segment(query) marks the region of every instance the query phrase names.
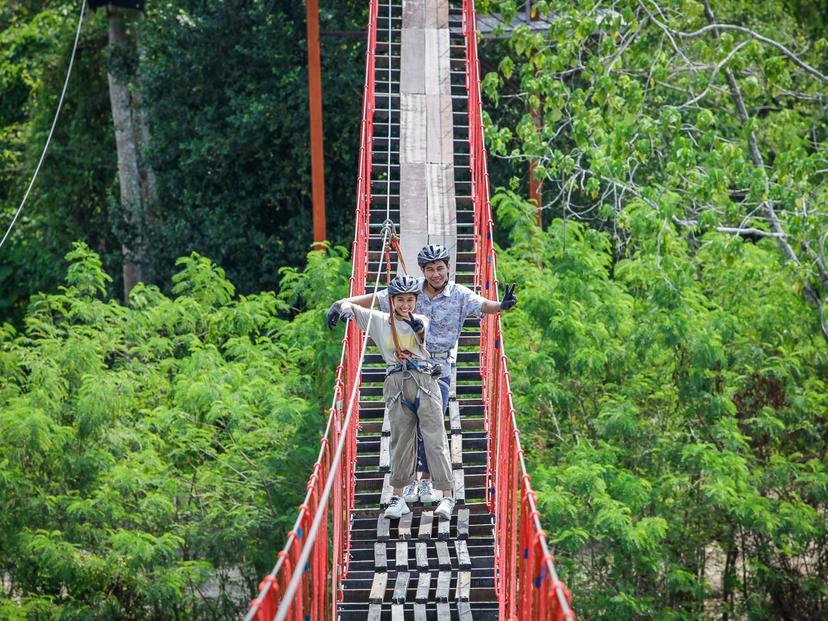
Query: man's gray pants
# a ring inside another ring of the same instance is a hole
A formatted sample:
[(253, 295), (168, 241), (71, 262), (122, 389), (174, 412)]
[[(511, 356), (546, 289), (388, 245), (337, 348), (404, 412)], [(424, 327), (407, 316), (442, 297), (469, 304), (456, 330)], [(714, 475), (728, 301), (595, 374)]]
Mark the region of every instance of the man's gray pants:
[[(448, 442), (445, 428), (441, 394), (436, 379), (425, 373), (415, 370), (407, 370), (389, 374), (384, 381), (383, 397), (388, 410), (391, 433), (390, 442), (390, 485), (399, 488), (415, 482), (417, 457), (417, 425), (418, 417), (426, 455), (435, 489), (452, 490), (453, 483)], [(411, 411), (415, 403), (417, 412)]]

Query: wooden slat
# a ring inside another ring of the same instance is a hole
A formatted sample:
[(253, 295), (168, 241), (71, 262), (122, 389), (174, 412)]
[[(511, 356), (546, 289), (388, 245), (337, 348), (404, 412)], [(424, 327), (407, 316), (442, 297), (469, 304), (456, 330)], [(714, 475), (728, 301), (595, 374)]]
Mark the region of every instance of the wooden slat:
[(453, 467), (463, 467), (462, 458), (463, 450), (462, 433), (452, 433), (451, 438), (451, 459)]
[(404, 603), (406, 599), (406, 595), (410, 578), (410, 574), (407, 571), (397, 572), (392, 601), (395, 603)]
[(448, 0), (426, 0), (425, 7), (425, 19), (424, 23), (426, 28), (448, 28), (449, 6)]
[[(433, 236), (437, 235), (455, 238), (457, 227), (453, 173), (452, 165), (427, 161), (426, 166), (427, 200), (428, 212), (427, 218), (428, 222), (428, 235)], [(426, 141), (440, 140), (440, 136), (433, 136), (429, 135)], [(429, 127), (432, 127), (431, 118), (428, 118)]]
[[(450, 74), (442, 67), (442, 63), (449, 64), (449, 59), (441, 58), (441, 53), (449, 50), (448, 42), (449, 38), (448, 30), (439, 31), (433, 28), (424, 29), (425, 43), (424, 72), (425, 77), (424, 92), (430, 95), (450, 95)], [(433, 161), (445, 161), (443, 160), (429, 160)]]
[(425, 28), (426, 23), (425, 14), (425, 0), (403, 0), (403, 28)]
[(416, 603), (414, 606), (414, 621), (427, 621), (426, 611), (426, 607), (424, 603)]
[(436, 6), (436, 21), (435, 28), (445, 29), (448, 28), (449, 12), (449, 0), (436, 0), (435, 4)]
[(465, 504), (465, 488), (464, 473), (463, 469), (453, 470), (454, 488), (454, 496), (458, 504)]
[(468, 601), (470, 597), (471, 579), (471, 571), (459, 571), (456, 586), (455, 599), (458, 601)]
[(469, 535), (469, 527), (470, 513), (469, 509), (465, 508), (458, 511), (457, 532), (457, 537), (460, 539), (468, 539)]
[(437, 621), (451, 621), (450, 605), (446, 602), (447, 603), (437, 603)]
[(403, 4), (402, 29), (423, 28), (426, 26), (425, 7), (425, 0), (404, 0)]
[(431, 574), (428, 572), (420, 572), (418, 576), (418, 584), (415, 599), (417, 603), (425, 603), (428, 601), (431, 582)]
[(387, 563), (387, 553), (385, 541), (376, 541), (374, 544), (374, 559), (375, 571), (380, 572), (387, 571), (388, 564)]
[(432, 526), (433, 520), (433, 511), (423, 511), (420, 516), (420, 520), (418, 532), (418, 538), (422, 540), (427, 540), (431, 539)]
[(454, 399), (449, 399), (449, 403), (448, 410), (449, 408), (450, 425), (452, 433), (462, 433), (462, 428), (459, 409), (459, 404), (455, 397)]
[(404, 612), (404, 608), (403, 604), (392, 604), (392, 621), (405, 621)]
[[(400, 111), (401, 129), (400, 152), (399, 152), (401, 188), (400, 196), (406, 196), (403, 169), (403, 165), (415, 163), (426, 164), (426, 104), (425, 95), (413, 93), (402, 93), (400, 97)], [(422, 179), (425, 180), (425, 171), (423, 170)]]
[(438, 602), (448, 602), (450, 589), (451, 575), (451, 571), (439, 571), (436, 594), (436, 598)]
[(403, 515), (400, 519), (398, 529), (398, 538), (405, 540), (411, 538), (411, 531), (413, 515), (413, 511), (411, 511), (407, 514)]
[(454, 541), (458, 566), (462, 570), (471, 570), (472, 566), (466, 540), (458, 540), (460, 539)]
[(391, 429), (389, 412), (387, 406), (384, 410), (383, 421), (381, 432), (382, 436), (390, 436)]
[(451, 621), (451, 617), (450, 604), (446, 602), (447, 603), (437, 603), (437, 614), (436, 621)]
[(380, 449), (379, 464), (378, 466), (379, 470), (384, 472), (390, 470), (390, 436), (381, 436), (380, 441)]
[(369, 604), (368, 621), (381, 621), (382, 608), (381, 604), (375, 603)]
[(395, 560), (395, 567), (397, 571), (408, 571), (408, 543), (405, 541), (396, 541)]
[(422, 541), (418, 541), (415, 548), (416, 562), (418, 571), (423, 572), (428, 572), (429, 568), (428, 557), (428, 547), (426, 542)]
[(456, 400), (457, 390), (457, 370), (456, 365), (453, 365), (451, 371), (450, 397), (450, 398), (454, 397)]
[(444, 200), (434, 205), (442, 204), (451, 209), (445, 217), (451, 216), (452, 221), (456, 219), (454, 204), (455, 195), (454, 180), (454, 131), (452, 121), (452, 109), (451, 97), (447, 94), (426, 94), (425, 99), (427, 124), (426, 131), (426, 161), (442, 168), (441, 179), (434, 181), (440, 184), (440, 189), (449, 192), (444, 198)]
[(388, 572), (383, 572), (381, 573), (375, 573), (373, 579), (369, 597), (369, 603), (380, 603), (383, 601), (387, 584), (388, 576)]
[(448, 548), (448, 545), (446, 541), (436, 541), (436, 548), (438, 559), (438, 566), (440, 570), (451, 570), (451, 559)]
[(459, 621), (473, 621), (473, 618), (470, 603), (467, 601), (462, 601), (457, 603), (458, 617), (459, 615)]
[(377, 541), (388, 541), (390, 537), (390, 520), (385, 518), (382, 513), (378, 516), (377, 527)]
[(450, 537), (450, 529), (451, 521), (442, 519), (438, 521), (438, 540), (448, 540)]
[(402, 28), (401, 33), (401, 57), (400, 94), (425, 94), (425, 74), (423, 64), (423, 60), (425, 56), (425, 39), (424, 30), (420, 28)]
[[(416, 135), (408, 136), (407, 130), (403, 129), (405, 148), (400, 157), (409, 161), (404, 161), (400, 163), (401, 186), (400, 211), (400, 244), (403, 258), (409, 269), (416, 265), (416, 256), (420, 249), (428, 242), (427, 211), (423, 208), (426, 203), (425, 143), (424, 131), (422, 137), (422, 144), (410, 142), (418, 139)], [(424, 108), (421, 115), (415, 111), (403, 114), (403, 128), (412, 123), (425, 123)]]
[(384, 508), (388, 506), (390, 499), (393, 494), (393, 488), (390, 484), (390, 473), (385, 473), (383, 480), (383, 486), (380, 501), (380, 505)]

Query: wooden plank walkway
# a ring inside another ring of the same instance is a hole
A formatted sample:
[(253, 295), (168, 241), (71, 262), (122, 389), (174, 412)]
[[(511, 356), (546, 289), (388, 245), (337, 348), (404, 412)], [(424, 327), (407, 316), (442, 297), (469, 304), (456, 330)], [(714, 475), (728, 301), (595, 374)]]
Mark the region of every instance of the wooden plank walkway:
[[(494, 585), (493, 519), (485, 504), (486, 466), (488, 439), (484, 424), (478, 357), (479, 321), (470, 319), (465, 325), (456, 355), (449, 409), (446, 416), (457, 505), (450, 521), (438, 520), (433, 514), (434, 504), (411, 503), (412, 512), (399, 520), (385, 520), (379, 511), (391, 495), (388, 477), (390, 428), (381, 399), (385, 365), (373, 346), (366, 355), (362, 378), (355, 506), (351, 515), (352, 548), (349, 573), (343, 581), (344, 592), (338, 615), (340, 621), (450, 620), (479, 621), (499, 618)], [(387, 216), (397, 223), (406, 264), (416, 273), (416, 252), (426, 243), (442, 243), (452, 250), (452, 275), (456, 281), (472, 287), (475, 256), (472, 234), (473, 210), (471, 205), (461, 6), (460, 0), (380, 0), (377, 66), (377, 104), (374, 115), (374, 152), (368, 269), (372, 282), (381, 266), (380, 228)], [(391, 16), (392, 31), (383, 30)]]
[(416, 253), (427, 243), (442, 244), (450, 249), (452, 266), (456, 260), (457, 226), (455, 187), (454, 128), (451, 55), (448, 0), (402, 0), (402, 26), (400, 30), (400, 75), (399, 92), (400, 112), (399, 191), (401, 248), (406, 265), (416, 276)]

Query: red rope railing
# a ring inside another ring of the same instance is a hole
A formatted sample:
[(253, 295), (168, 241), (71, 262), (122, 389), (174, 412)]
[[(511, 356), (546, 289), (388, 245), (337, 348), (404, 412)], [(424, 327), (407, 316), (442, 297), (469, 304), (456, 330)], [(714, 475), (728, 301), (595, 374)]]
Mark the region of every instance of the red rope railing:
[[(510, 384), (508, 361), (504, 348), (502, 328), (499, 315), (485, 315), (481, 321), (480, 358), (485, 416), (488, 441), (487, 506), (495, 516), (495, 588), (498, 595), (500, 619), (528, 621), (574, 619), (569, 591), (559, 579), (545, 533), (541, 527), (536, 495), (532, 488), (520, 442)], [(466, 85), (468, 94), (470, 161), (475, 218), (475, 285), (488, 299), (498, 299), (498, 287), (486, 153), (484, 137), (474, 0), (463, 0), (463, 31), (466, 43)]]
[[(350, 554), (349, 512), (354, 506), (358, 413), (356, 407), (347, 428), (343, 429), (346, 401), (360, 380), (359, 369), (363, 343), (355, 322), (348, 322), (339, 365), (336, 370), (332, 407), (328, 411), (327, 425), (320, 441), (320, 451), (308, 482), (305, 500), (300, 506), (298, 516), (272, 571), (260, 582), (258, 596), (252, 600), (244, 621), (272, 621), (276, 615), (282, 598), (297, 569), (304, 574), (286, 616), (291, 621), (300, 621), (307, 616), (312, 619), (335, 618), (341, 579), (348, 573)], [(374, 108), (375, 104), (375, 70), (378, 0), (371, 0), (369, 7), (369, 31), (363, 99), (359, 167), (357, 184), (355, 237), (352, 247), (352, 273), (350, 279), (350, 296), (364, 294), (368, 263), (369, 212), (371, 196), (371, 174)], [(305, 539), (314, 518), (321, 511), (326, 513), (314, 540), (306, 568), (296, 568), (306, 544)], [(330, 501), (321, 502), (323, 489), (332, 471), (335, 477)], [(335, 450), (344, 433), (346, 437), (340, 459), (336, 459)]]

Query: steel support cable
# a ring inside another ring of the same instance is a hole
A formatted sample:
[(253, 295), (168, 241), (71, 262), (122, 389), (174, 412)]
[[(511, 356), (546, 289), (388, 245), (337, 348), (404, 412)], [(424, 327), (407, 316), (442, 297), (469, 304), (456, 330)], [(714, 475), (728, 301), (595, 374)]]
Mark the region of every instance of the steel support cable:
[(8, 238), (20, 215), (37, 178), (39, 172), (48, 150), (58, 119), (64, 100), (75, 59), (86, 4), (86, 0), (82, 0), (73, 46), (65, 79), (53, 120), (42, 152), (30, 182), (21, 202), (14, 215), (4, 235), (0, 241), (0, 249)]
[[(296, 570), (293, 574), (281, 601), (274, 621), (284, 621), (289, 613), (294, 597), (304, 574), (303, 569), (306, 565), (311, 553), (312, 546), (315, 541), (322, 519), (325, 514), (324, 510), (318, 510), (316, 514), (306, 537), (304, 546), (296, 565)], [(328, 501), (332, 487), (338, 473), (335, 469), (331, 468), (325, 483), (325, 486), (317, 504), (318, 509), (325, 506)], [(354, 409), (354, 403), (360, 383), (355, 381), (349, 398), (345, 417), (342, 424), (342, 429), (347, 431)], [(344, 431), (340, 436), (331, 463), (339, 466), (347, 435)], [(370, 328), (370, 321), (364, 335), (360, 357), (357, 367), (357, 375), (361, 372), (364, 360)], [(372, 307), (376, 299), (381, 270), (378, 269), (372, 293)], [(383, 231), (383, 245), (388, 237), (388, 228)], [(251, 611), (245, 619), (252, 618)]]

